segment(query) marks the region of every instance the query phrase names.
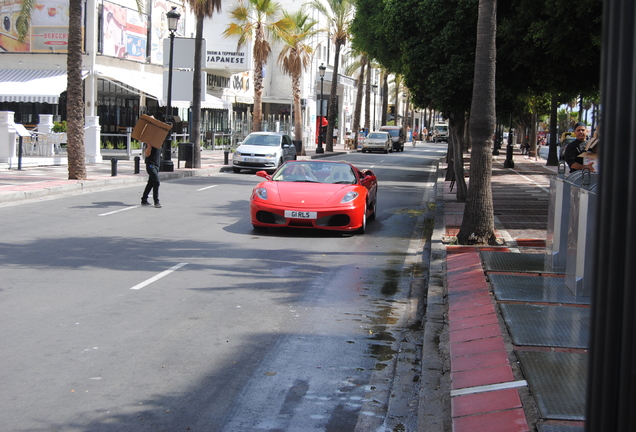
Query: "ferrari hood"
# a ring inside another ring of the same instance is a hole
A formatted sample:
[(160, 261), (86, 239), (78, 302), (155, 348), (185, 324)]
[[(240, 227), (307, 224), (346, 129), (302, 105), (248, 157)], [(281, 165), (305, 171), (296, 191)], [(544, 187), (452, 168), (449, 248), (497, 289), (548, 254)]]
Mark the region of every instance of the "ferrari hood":
[(339, 203), (341, 198), (346, 192), (345, 190), (351, 189), (351, 185), (314, 183), (294, 182), (271, 182), (272, 187), (277, 193), (282, 204), (283, 203), (292, 205), (295, 204), (305, 206), (323, 205), (327, 204), (332, 198), (336, 197)]

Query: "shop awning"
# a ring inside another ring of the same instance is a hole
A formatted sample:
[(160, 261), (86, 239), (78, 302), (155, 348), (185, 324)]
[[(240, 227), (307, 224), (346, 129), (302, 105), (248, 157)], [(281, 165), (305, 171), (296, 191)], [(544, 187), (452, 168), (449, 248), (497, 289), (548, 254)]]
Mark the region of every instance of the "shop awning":
[(97, 77), (104, 79), (116, 81), (120, 82), (140, 91), (160, 101), (162, 100), (163, 83), (162, 82), (162, 75), (135, 70), (124, 69), (110, 66), (100, 65), (95, 65), (94, 69)]
[[(220, 109), (227, 110), (232, 109), (232, 104), (219, 98), (209, 94), (206, 94), (206, 99), (201, 101), (201, 109)], [(188, 108), (192, 105), (191, 101), (172, 101), (173, 107), (182, 108)]]
[(16, 70), (0, 69), (0, 102), (36, 102), (54, 104), (58, 104), (60, 94), (66, 90), (67, 86), (67, 75), (66, 70)]
[[(95, 65), (95, 73), (99, 78), (116, 81), (120, 82), (140, 91), (153, 98), (158, 100), (160, 105), (165, 106), (166, 102), (163, 98), (163, 77), (161, 74), (151, 73), (141, 71), (124, 69), (101, 65)], [(207, 94), (205, 100), (201, 100), (201, 107), (211, 109), (231, 109), (232, 104), (217, 97)], [(191, 101), (184, 101), (172, 100), (172, 106), (182, 108), (189, 108), (191, 105)]]

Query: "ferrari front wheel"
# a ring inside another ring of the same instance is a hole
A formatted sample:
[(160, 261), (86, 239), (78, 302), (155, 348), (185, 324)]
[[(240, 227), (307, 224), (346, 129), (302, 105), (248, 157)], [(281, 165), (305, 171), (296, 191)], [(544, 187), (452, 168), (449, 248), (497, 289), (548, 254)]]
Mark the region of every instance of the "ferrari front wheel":
[(366, 220), (367, 220), (366, 216), (366, 212), (364, 212), (362, 218), (362, 224), (360, 228), (355, 232), (358, 234), (365, 234), (366, 230)]
[(371, 208), (372, 212), (369, 217), (369, 220), (375, 220), (376, 216), (377, 208), (377, 196), (372, 203), (372, 207)]

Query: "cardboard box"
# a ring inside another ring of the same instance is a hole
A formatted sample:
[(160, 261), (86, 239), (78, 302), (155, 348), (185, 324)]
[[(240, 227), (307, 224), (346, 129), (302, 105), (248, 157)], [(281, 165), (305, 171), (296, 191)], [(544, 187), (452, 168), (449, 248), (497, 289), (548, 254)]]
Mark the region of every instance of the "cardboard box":
[(131, 137), (141, 142), (148, 143), (157, 148), (161, 148), (165, 139), (172, 127), (170, 124), (164, 123), (152, 117), (143, 114), (139, 119), (132, 132)]

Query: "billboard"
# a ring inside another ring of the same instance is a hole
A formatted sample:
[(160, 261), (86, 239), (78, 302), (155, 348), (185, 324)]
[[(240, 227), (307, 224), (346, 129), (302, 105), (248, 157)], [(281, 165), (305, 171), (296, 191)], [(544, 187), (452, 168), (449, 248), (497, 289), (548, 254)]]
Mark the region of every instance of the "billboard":
[(147, 31), (147, 15), (141, 14), (135, 9), (131, 9), (112, 3), (103, 1), (102, 26), (103, 31), (102, 44), (102, 54), (115, 57), (124, 58), (141, 61), (146, 61)]
[(17, 23), (24, 18), (20, 17), (20, 11), (22, 4), (22, 0), (0, 0), (0, 50), (11, 52), (67, 53), (68, 44), (69, 0), (34, 0), (29, 29), (24, 42), (18, 42)]

